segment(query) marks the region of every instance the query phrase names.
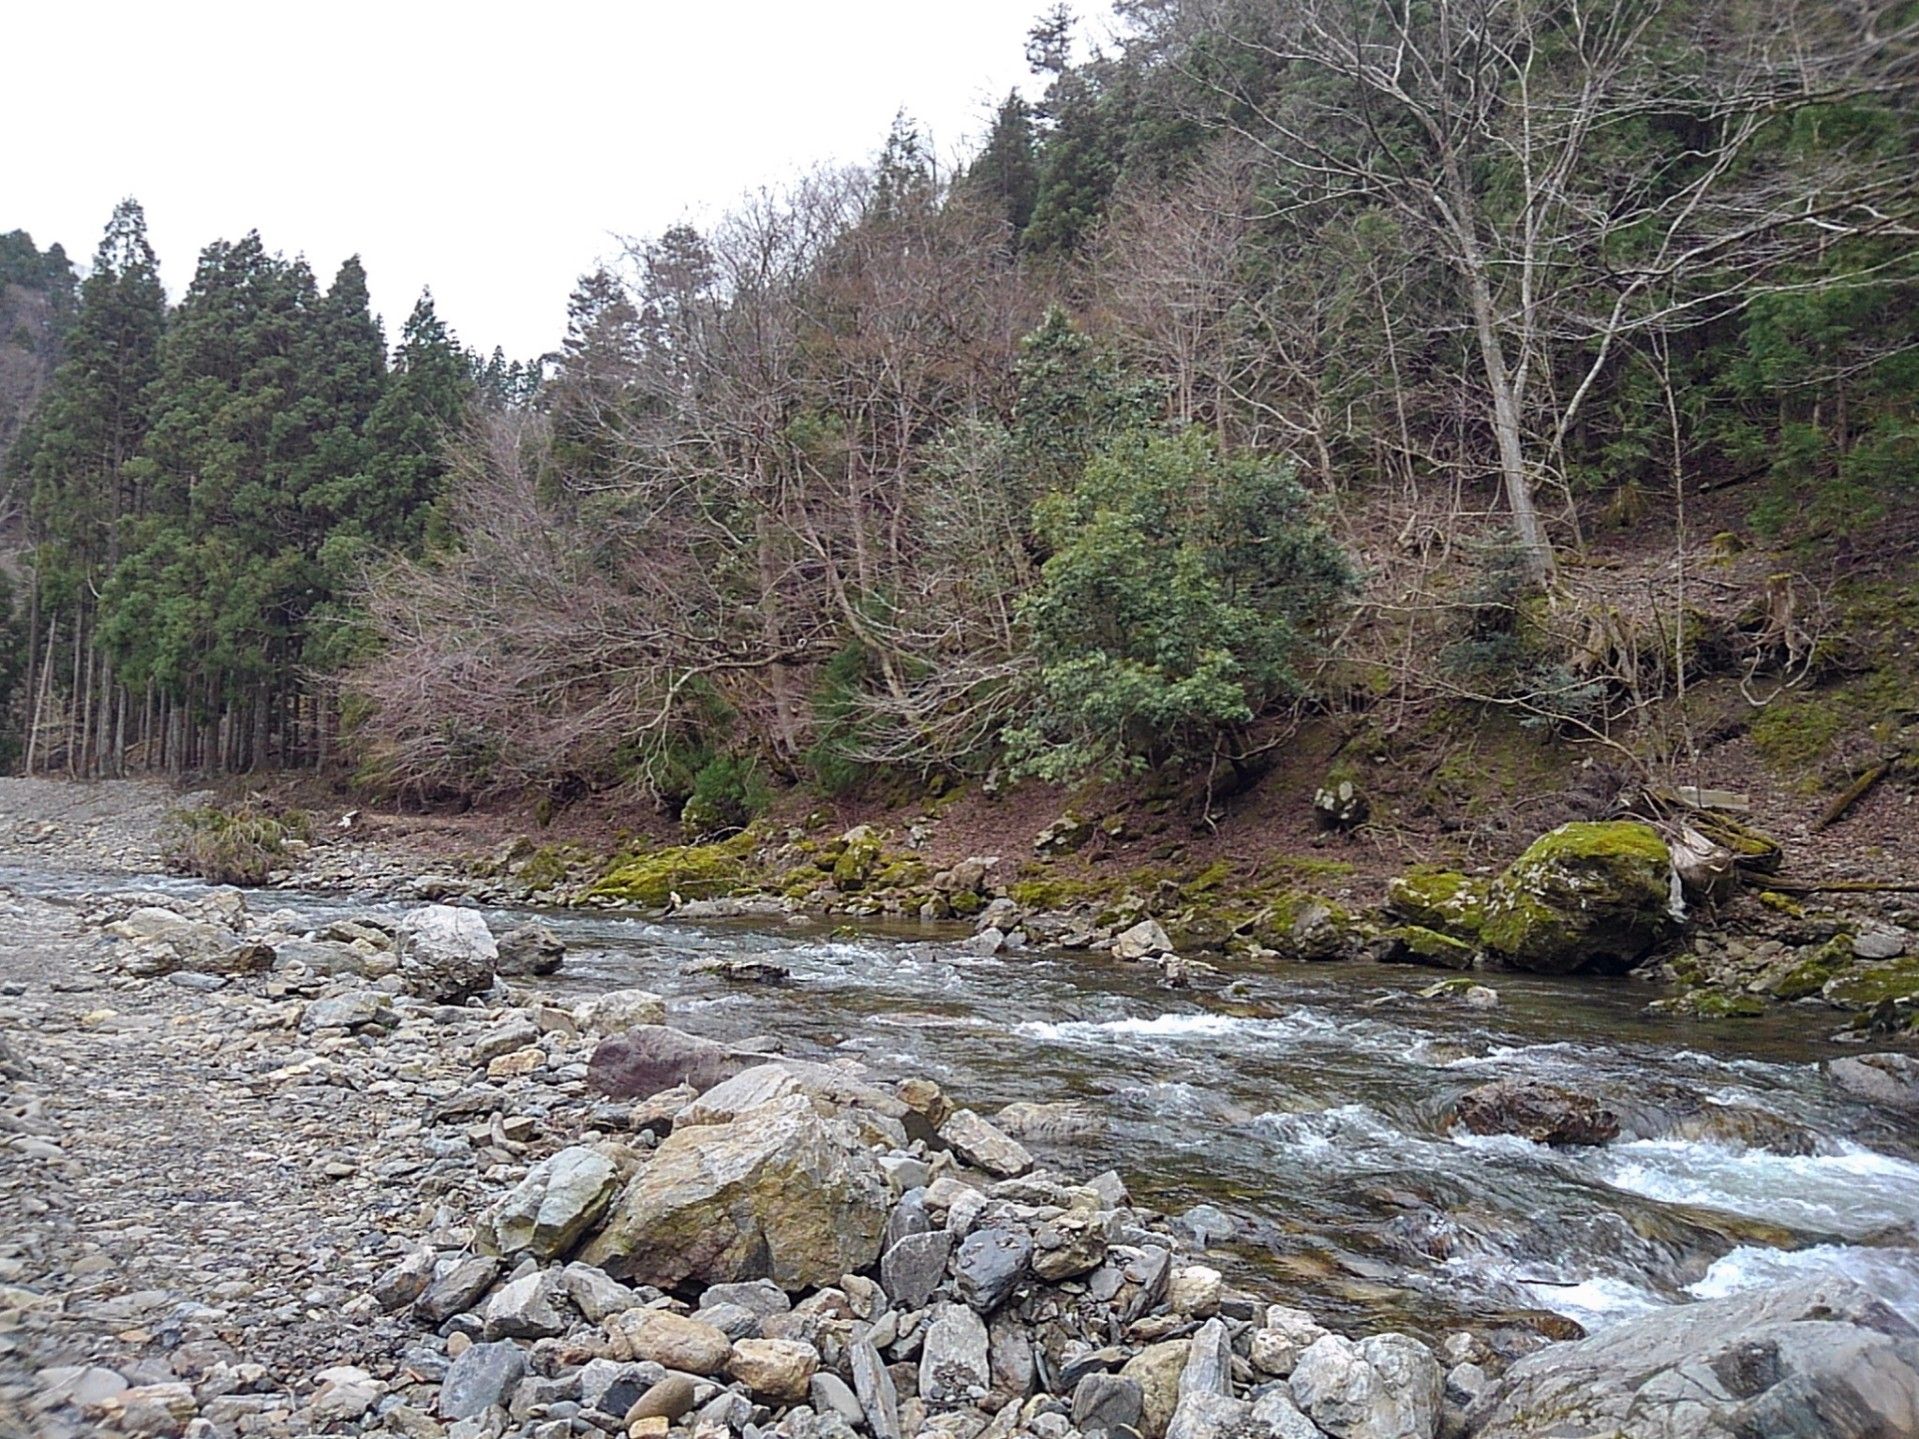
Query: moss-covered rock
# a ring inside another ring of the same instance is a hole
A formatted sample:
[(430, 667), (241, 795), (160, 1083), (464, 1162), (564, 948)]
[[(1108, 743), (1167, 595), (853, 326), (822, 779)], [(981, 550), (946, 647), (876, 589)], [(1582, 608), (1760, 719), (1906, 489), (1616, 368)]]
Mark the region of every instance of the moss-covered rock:
[(1317, 962), (1352, 958), (1357, 952), (1363, 936), (1352, 915), (1335, 901), (1311, 894), (1282, 894), (1269, 897), (1262, 909), (1239, 928), (1239, 932), (1288, 959), (1305, 962)]
[(1872, 965), (1832, 979), (1823, 986), (1821, 993), (1828, 1002), (1847, 1009), (1872, 1010), (1882, 1004), (1919, 1001), (1919, 956), (1908, 956), (1887, 963)]
[(1648, 1012), (1683, 1018), (1706, 1020), (1757, 1017), (1765, 1012), (1766, 1002), (1754, 995), (1702, 988), (1688, 991), (1682, 994), (1654, 1001), (1647, 1006)]
[(884, 846), (879, 834), (869, 825), (859, 825), (842, 835), (836, 846), (831, 868), (834, 884), (843, 891), (856, 891), (864, 888), (884, 861)]
[(1388, 883), (1387, 906), (1389, 912), (1413, 925), (1460, 940), (1475, 941), (1483, 929), (1488, 882), (1454, 871), (1421, 869), (1393, 879)]
[(1614, 972), (1628, 968), (1681, 928), (1670, 907), (1671, 866), (1668, 848), (1652, 826), (1634, 821), (1568, 823), (1538, 839), (1490, 886), (1480, 936), (1487, 950), (1511, 967), (1545, 973), (1563, 974), (1586, 970)]
[(750, 831), (718, 843), (668, 847), (646, 853), (621, 857), (591, 888), (590, 895), (651, 907), (664, 907), (675, 893), (683, 899), (717, 899), (757, 889), (751, 859), (757, 840)]
[(1790, 1001), (1821, 994), (1826, 985), (1837, 976), (1852, 969), (1854, 964), (1849, 935), (1840, 934), (1818, 946), (1800, 950), (1791, 964), (1766, 978), (1762, 987), (1776, 999)]
[(1417, 925), (1407, 925), (1387, 930), (1381, 934), (1376, 952), (1380, 962), (1409, 964), (1460, 970), (1471, 969), (1477, 956), (1474, 946), (1437, 931)]

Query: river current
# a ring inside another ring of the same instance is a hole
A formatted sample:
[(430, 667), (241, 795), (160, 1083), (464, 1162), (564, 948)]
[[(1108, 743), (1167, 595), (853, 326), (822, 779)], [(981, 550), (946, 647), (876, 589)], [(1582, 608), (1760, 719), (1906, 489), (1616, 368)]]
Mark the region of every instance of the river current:
[[(1056, 1138), (1026, 1141), (1042, 1162), (1077, 1178), (1115, 1168), (1139, 1200), (1205, 1227), (1233, 1263), (1331, 1319), (1436, 1334), (1460, 1324), (1561, 1315), (1593, 1331), (1630, 1313), (1819, 1271), (1846, 1272), (1919, 1323), (1919, 1125), (1852, 1100), (1824, 1076), (1837, 1016), (1814, 1008), (1711, 1024), (1647, 1017), (1642, 1007), (1657, 992), (1640, 982), (1487, 974), (1502, 1000), (1493, 1011), (1417, 997), (1433, 974), (1367, 964), (1289, 965), (1222, 975), (1181, 992), (1159, 989), (1156, 970), (1093, 956), (1042, 951), (976, 956), (949, 930), (836, 931), (817, 925), (655, 923), (605, 912), (491, 912), (495, 926), (533, 918), (555, 930), (570, 948), (564, 970), (537, 983), (570, 1001), (618, 987), (646, 987), (668, 997), (670, 1024), (721, 1039), (777, 1035), (791, 1055), (856, 1058), (884, 1079), (922, 1073), (983, 1114), (1014, 1101), (1076, 1102), (1084, 1123)], [(1532, 1077), (1599, 1098), (1620, 1113), (1628, 1136), (1600, 1148), (1561, 1149), (1446, 1130), (1448, 1104), (1465, 1089), (1501, 1077)], [(180, 882), (0, 871), (0, 884), (49, 895)], [(255, 894), (255, 910), (290, 907), (313, 921), (405, 906), (292, 893)], [(769, 959), (791, 971), (784, 984), (740, 983), (702, 968), (713, 960)]]

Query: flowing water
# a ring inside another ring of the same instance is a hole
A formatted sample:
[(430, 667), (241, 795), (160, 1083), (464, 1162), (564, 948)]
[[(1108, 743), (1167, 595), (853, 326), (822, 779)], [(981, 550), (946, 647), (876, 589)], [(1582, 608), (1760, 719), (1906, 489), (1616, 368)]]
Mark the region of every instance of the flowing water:
[[(654, 923), (609, 913), (538, 913), (570, 946), (565, 969), (541, 983), (569, 999), (634, 985), (666, 994), (672, 1024), (721, 1039), (777, 1034), (795, 1055), (855, 1057), (883, 1077), (924, 1074), (982, 1113), (1016, 1100), (1076, 1101), (1098, 1121), (1096, 1132), (1028, 1146), (1072, 1177), (1116, 1168), (1140, 1201), (1174, 1214), (1208, 1204), (1232, 1218), (1231, 1261), (1331, 1317), (1435, 1333), (1461, 1323), (1554, 1313), (1594, 1329), (1639, 1310), (1825, 1270), (1852, 1274), (1919, 1323), (1919, 1126), (1849, 1100), (1821, 1072), (1835, 1016), (1813, 1009), (1715, 1025), (1649, 1018), (1641, 1010), (1654, 991), (1636, 982), (1487, 975), (1503, 1002), (1491, 1012), (1416, 996), (1432, 975), (1371, 965), (1285, 966), (1234, 975), (1221, 987), (1167, 993), (1151, 969), (1084, 955), (1036, 952), (987, 957), (966, 952), (957, 933)], [(1534, 1077), (1600, 1098), (1620, 1112), (1630, 1137), (1599, 1148), (1552, 1150), (1520, 1139), (1447, 1133), (1443, 1119), (1454, 1096), (1489, 1079)], [(697, 968), (705, 960), (769, 958), (792, 971), (785, 985), (733, 982)], [(395, 906), (278, 893), (254, 898), (258, 910), (287, 905), (314, 919)], [(24, 890), (79, 889), (81, 882), (0, 870), (0, 881)], [(495, 924), (528, 917), (499, 910)]]

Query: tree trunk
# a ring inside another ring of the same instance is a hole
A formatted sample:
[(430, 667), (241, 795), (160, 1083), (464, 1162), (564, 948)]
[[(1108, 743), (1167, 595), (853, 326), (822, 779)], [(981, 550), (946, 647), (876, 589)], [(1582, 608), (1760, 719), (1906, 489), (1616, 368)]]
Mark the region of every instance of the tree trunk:
[(1493, 404), (1493, 423), (1504, 489), (1512, 515), (1515, 534), (1525, 554), (1528, 578), (1543, 587), (1554, 575), (1554, 557), (1537, 516), (1530, 478), (1527, 474), (1520, 433), (1519, 405), (1499, 337), (1494, 327), (1493, 301), (1483, 269), (1475, 267), (1471, 271), (1470, 288), (1479, 348)]

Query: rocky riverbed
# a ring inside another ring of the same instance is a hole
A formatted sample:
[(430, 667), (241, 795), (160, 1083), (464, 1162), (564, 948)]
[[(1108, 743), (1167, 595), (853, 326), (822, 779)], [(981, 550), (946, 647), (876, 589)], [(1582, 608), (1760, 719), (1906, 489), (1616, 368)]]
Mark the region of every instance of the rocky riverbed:
[(688, 928), (422, 903), (442, 881), (383, 855), (376, 899), (222, 890), (97, 872), (146, 866), (153, 813), (86, 803), (57, 817), (12, 816), (0, 857), (0, 1152), (0, 1435), (631, 1435), (657, 1439), (1075, 1439), (1433, 1439), (1440, 1435), (1908, 1434), (1919, 1419), (1919, 1166), (1903, 1141), (1919, 1111), (1919, 1070), (1907, 1056), (1811, 1049), (1782, 1035), (1766, 1058), (1687, 1053), (1637, 1011), (1559, 982), (1496, 978), (1490, 1007), (1385, 966), (1326, 964), (1170, 997), (1155, 966), (998, 952), (973, 940), (839, 939), (770, 914)]
[[(1861, 1288), (1831, 1275), (1630, 1321), (1579, 1344), (1506, 1323), (1433, 1335), (1335, 1332), (1284, 1290), (1248, 1282), (1209, 1246), (1232, 1231), (1203, 1210), (1171, 1218), (1135, 1201), (1120, 1173), (1076, 1174), (1041, 1165), (1018, 1137), (1071, 1132), (1079, 1107), (1025, 1103), (986, 1117), (923, 1076), (883, 1081), (860, 1065), (782, 1055), (777, 1035), (723, 1043), (665, 1026), (666, 1001), (632, 988), (565, 1003), (549, 992), (560, 946), (536, 929), (491, 930), (473, 909), (389, 907), (324, 922), (233, 891), (128, 890), (60, 904), (17, 894), (5, 900), (7, 1234), (0, 1245), (4, 1423), (26, 1434), (262, 1434), (829, 1436), (1265, 1436), (1348, 1439), (1609, 1432), (1624, 1414), (1642, 1433), (1906, 1433), (1919, 1404), (1919, 1336)], [(1462, 1107), (1462, 1123), (1499, 1132), (1567, 1121), (1553, 1090)], [(1914, 1072), (1893, 1057), (1866, 1076), (1893, 1106), (1912, 1101)], [(1609, 1136), (1547, 1129), (1533, 1138), (1576, 1144)], [(1587, 1428), (1542, 1428), (1541, 1414), (1575, 1414)]]

